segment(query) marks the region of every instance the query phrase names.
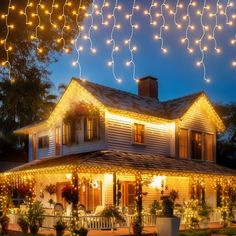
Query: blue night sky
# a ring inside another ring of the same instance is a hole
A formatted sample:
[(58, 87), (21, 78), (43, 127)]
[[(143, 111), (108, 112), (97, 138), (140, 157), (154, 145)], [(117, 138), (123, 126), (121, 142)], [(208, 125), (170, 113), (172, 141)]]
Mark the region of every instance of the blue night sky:
[[(230, 39), (234, 37), (235, 32), (235, 28), (224, 25), (225, 19), (222, 15), (218, 17), (225, 29), (216, 33), (219, 47), (223, 50), (219, 55), (212, 51), (214, 48), (213, 42), (208, 40), (204, 40), (204, 45), (208, 46), (210, 50), (206, 54), (205, 60), (207, 75), (212, 80), (209, 84), (204, 81), (202, 68), (196, 66), (196, 61), (200, 59), (200, 52), (197, 45), (194, 45), (194, 41), (202, 32), (199, 22), (199, 17), (192, 13), (192, 22), (194, 22), (196, 28), (193, 32), (193, 37), (190, 38), (195, 50), (194, 54), (190, 55), (186, 49), (186, 45), (180, 42), (180, 38), (184, 36), (187, 23), (182, 20), (182, 16), (186, 13), (186, 8), (180, 10), (177, 16), (177, 20), (182, 23), (183, 29), (177, 30), (173, 22), (173, 16), (169, 16), (165, 14), (169, 30), (163, 32), (164, 43), (168, 50), (168, 54), (163, 54), (160, 49), (160, 41), (154, 41), (154, 34), (159, 32), (159, 28), (162, 23), (161, 19), (157, 18), (158, 24), (156, 27), (150, 26), (148, 16), (144, 15), (143, 11), (146, 6), (140, 0), (136, 2), (142, 8), (134, 13), (133, 23), (139, 23), (139, 29), (134, 30), (134, 35), (132, 41), (138, 48), (137, 52), (134, 52), (134, 60), (136, 67), (136, 78), (140, 78), (144, 76), (151, 75), (159, 79), (159, 96), (160, 100), (166, 100), (204, 90), (213, 102), (231, 102), (236, 101), (236, 69), (231, 66), (232, 60), (236, 59), (236, 46), (230, 45)], [(132, 76), (132, 66), (128, 67), (124, 64), (130, 58), (130, 54), (127, 45), (124, 44), (124, 40), (129, 37), (130, 29), (129, 20), (124, 19), (124, 15), (130, 12), (132, 1), (118, 0), (122, 6), (122, 10), (117, 12), (116, 16), (117, 22), (121, 24), (121, 30), (114, 30), (114, 35), (119, 51), (114, 53), (115, 63), (115, 69), (117, 76), (122, 78), (123, 82), (119, 83), (114, 79), (111, 68), (107, 64), (110, 59), (112, 46), (105, 43), (109, 39), (112, 25), (112, 19), (109, 26), (102, 26), (100, 16), (94, 16), (94, 24), (98, 25), (98, 31), (92, 31), (91, 38), (97, 52), (94, 56), (90, 51), (90, 43), (82, 38), (77, 43), (85, 48), (81, 53), (80, 61), (82, 69), (82, 77), (90, 81), (134, 93), (137, 93), (137, 85)], [(55, 86), (61, 83), (67, 84), (72, 77), (79, 77), (79, 67), (72, 67), (72, 62), (77, 58), (75, 50), (72, 54), (59, 56), (57, 63), (51, 65), (49, 69), (52, 73), (50, 77)], [(85, 29), (82, 34), (87, 34), (91, 18), (88, 18), (85, 23)], [(104, 15), (111, 13), (113, 4), (104, 11)], [(205, 19), (205, 23), (214, 26), (214, 20)], [(198, 5), (195, 9), (201, 7), (201, 1), (198, 1)], [(157, 7), (155, 11), (161, 10)], [(147, 0), (147, 3), (152, 2)]]

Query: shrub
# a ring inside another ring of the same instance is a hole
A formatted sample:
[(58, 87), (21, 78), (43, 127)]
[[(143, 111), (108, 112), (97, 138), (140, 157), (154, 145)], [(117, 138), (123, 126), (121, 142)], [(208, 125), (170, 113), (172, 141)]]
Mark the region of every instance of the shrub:
[(174, 215), (173, 216), (174, 207), (174, 203), (169, 196), (164, 196), (162, 199), (162, 212), (161, 216), (166, 217), (173, 217)]
[(26, 218), (22, 216), (18, 219), (18, 221), (17, 222), (20, 227), (22, 232), (26, 234), (27, 232), (28, 234), (29, 224)]

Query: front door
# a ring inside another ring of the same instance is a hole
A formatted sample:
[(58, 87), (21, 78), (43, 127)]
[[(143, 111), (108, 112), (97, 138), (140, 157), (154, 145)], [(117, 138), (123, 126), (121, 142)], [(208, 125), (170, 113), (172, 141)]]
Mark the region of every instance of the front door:
[(61, 149), (60, 134), (60, 128), (58, 127), (56, 127), (55, 132), (55, 155), (60, 155), (61, 153)]

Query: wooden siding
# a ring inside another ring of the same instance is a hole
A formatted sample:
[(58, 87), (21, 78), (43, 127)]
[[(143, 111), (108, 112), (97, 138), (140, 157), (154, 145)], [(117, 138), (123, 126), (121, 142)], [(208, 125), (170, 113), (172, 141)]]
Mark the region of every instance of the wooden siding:
[[(108, 149), (136, 152), (157, 154), (170, 155), (170, 124), (158, 124), (143, 122), (113, 114), (106, 112), (106, 125), (107, 143)], [(133, 144), (133, 123), (140, 123), (145, 125), (145, 144), (141, 145)]]

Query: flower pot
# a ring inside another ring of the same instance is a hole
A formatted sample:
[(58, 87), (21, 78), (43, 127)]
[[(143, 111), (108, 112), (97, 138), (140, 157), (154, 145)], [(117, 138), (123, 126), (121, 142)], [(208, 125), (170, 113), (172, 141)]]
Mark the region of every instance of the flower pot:
[(176, 217), (158, 217), (157, 220), (157, 232), (158, 232), (160, 236), (178, 236), (180, 223), (180, 218)]
[(133, 235), (141, 235), (143, 230), (143, 226), (140, 226), (132, 225)]
[(207, 229), (208, 227), (208, 222), (210, 222), (206, 219), (202, 221), (201, 220), (200, 227), (202, 229)]
[(30, 230), (31, 234), (36, 235), (38, 233), (39, 229), (39, 225), (35, 224), (34, 224), (30, 226)]
[(8, 232), (9, 223), (3, 223), (2, 226), (2, 234), (7, 234)]
[(56, 229), (56, 236), (63, 236), (65, 232), (65, 230), (63, 229)]
[(27, 234), (29, 229), (29, 227), (27, 226), (23, 226), (25, 227), (21, 227), (22, 233)]

